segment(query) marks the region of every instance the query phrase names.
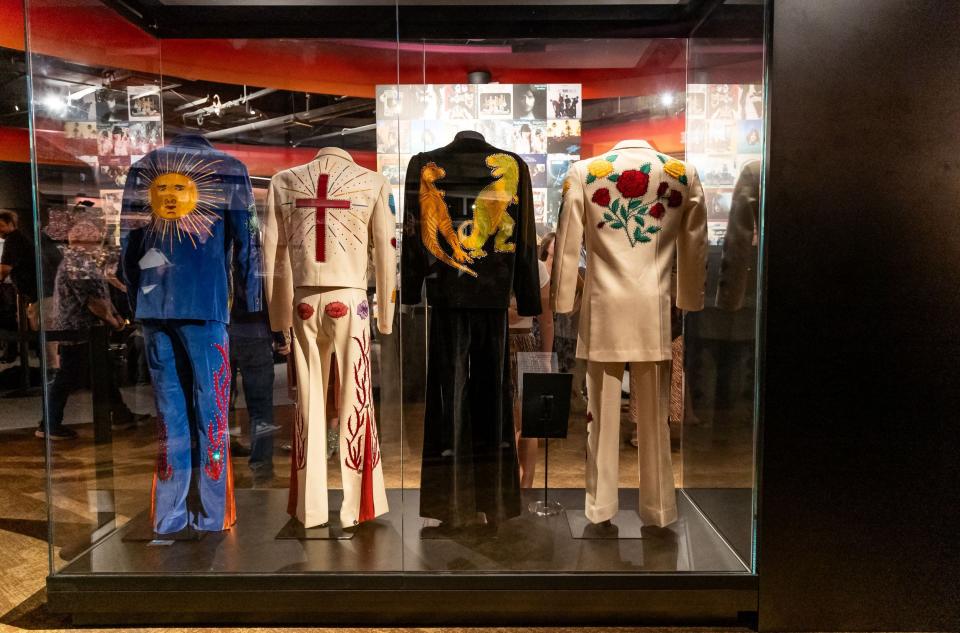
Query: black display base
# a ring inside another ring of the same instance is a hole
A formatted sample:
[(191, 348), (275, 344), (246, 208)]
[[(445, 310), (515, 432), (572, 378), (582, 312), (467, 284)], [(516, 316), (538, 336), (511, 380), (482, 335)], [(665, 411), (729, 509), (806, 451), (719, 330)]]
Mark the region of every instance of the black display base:
[[(276, 538), (291, 518), (286, 514), (287, 490), (237, 490), (237, 524), (230, 531), (206, 533), (201, 541), (177, 541), (172, 547), (152, 547), (126, 537), (137, 531), (148, 511), (107, 535), (47, 579), (48, 607), (52, 613), (69, 613), (77, 624), (171, 623), (323, 623), (327, 625), (483, 625), (614, 624), (626, 621), (734, 623), (739, 613), (756, 610), (756, 580), (730, 546), (683, 493), (678, 495), (679, 520), (668, 529), (641, 539), (573, 539), (566, 516), (539, 517), (526, 512), (499, 524), (496, 535), (476, 533), (467, 538), (422, 539), (417, 490), (388, 490), (390, 512), (358, 527), (352, 540)], [(549, 496), (575, 511), (583, 502), (583, 489), (554, 489)], [(621, 509), (636, 512), (636, 490), (621, 490)], [(523, 504), (540, 499), (542, 490), (524, 491)], [(750, 520), (749, 502), (739, 512)], [(569, 607), (574, 600), (579, 605), (574, 614)]]
[(145, 543), (152, 546), (166, 546), (182, 541), (198, 541), (204, 538), (206, 532), (195, 530), (189, 526), (175, 533), (165, 534), (158, 534), (154, 530), (148, 513), (141, 513), (127, 523), (121, 540), (124, 542)]
[(338, 520), (332, 519), (329, 523), (307, 529), (297, 518), (291, 518), (274, 538), (279, 539), (308, 540), (349, 540), (354, 538), (357, 529), (362, 529), (362, 525), (348, 531), (344, 529)]
[(583, 510), (569, 510), (565, 512), (572, 539), (640, 539), (644, 538), (641, 530), (642, 524), (638, 514), (634, 511), (620, 510), (611, 520), (596, 524), (590, 521)]

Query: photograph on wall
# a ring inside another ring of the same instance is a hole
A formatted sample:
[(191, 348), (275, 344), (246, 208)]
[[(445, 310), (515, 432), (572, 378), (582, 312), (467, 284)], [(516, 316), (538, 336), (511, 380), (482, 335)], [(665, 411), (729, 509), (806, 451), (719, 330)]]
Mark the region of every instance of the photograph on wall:
[(72, 154), (77, 155), (95, 155), (98, 151), (98, 145), (97, 141), (98, 133), (96, 123), (91, 122), (71, 121), (63, 122), (65, 149)]
[(548, 118), (553, 119), (580, 119), (582, 115), (581, 90), (581, 84), (550, 84), (548, 87), (548, 103), (547, 110)]
[(65, 121), (94, 121), (96, 117), (96, 90), (90, 87), (88, 87), (65, 95), (66, 107), (62, 117)]
[(547, 186), (546, 163), (546, 156), (540, 153), (535, 154), (522, 154), (521, 156), (527, 164), (530, 174), (532, 187), (537, 188), (544, 188)]
[(710, 119), (735, 120), (741, 118), (739, 97), (740, 93), (740, 86), (729, 84), (710, 84), (708, 87), (708, 115)]
[(686, 114), (688, 118), (695, 119), (703, 119), (706, 115), (706, 97), (705, 86), (701, 84), (693, 84), (688, 87), (686, 95)]
[(487, 84), (478, 86), (479, 119), (513, 119), (513, 91), (511, 85)]
[(743, 154), (760, 154), (762, 149), (761, 145), (762, 123), (760, 120), (748, 120), (739, 122), (739, 128), (737, 140), (737, 152)]
[(144, 155), (156, 149), (162, 145), (162, 122), (158, 121), (140, 121), (130, 123), (129, 127), (130, 149), (131, 155)]
[(446, 84), (441, 87), (442, 109), (442, 118), (447, 120), (456, 119), (475, 119), (477, 110), (477, 95), (476, 86), (465, 84)]
[(563, 120), (552, 120), (547, 123), (547, 153), (561, 153), (573, 155), (579, 155), (580, 151), (581, 135), (581, 128), (579, 120), (571, 119)]
[(514, 120), (545, 120), (547, 109), (547, 86), (542, 84), (513, 84)]
[[(549, 224), (547, 210), (547, 194), (548, 190), (545, 188), (532, 188), (532, 196), (534, 209), (535, 221), (539, 228), (542, 224), (545, 226)], [(541, 232), (538, 229), (538, 234)]]
[(733, 121), (717, 120), (712, 120), (708, 122), (706, 145), (706, 152), (712, 154), (721, 154), (732, 153), (736, 151), (737, 141), (737, 122)]
[(97, 154), (102, 157), (108, 156), (121, 157), (130, 157), (132, 148), (129, 123), (112, 123), (114, 124), (99, 125), (97, 135)]
[(99, 89), (95, 95), (95, 107), (96, 119), (98, 123), (103, 124), (118, 122), (124, 122), (128, 120), (128, 106), (127, 95), (125, 91), (109, 89)]
[(101, 206), (106, 224), (119, 224), (122, 203), (123, 189), (104, 189), (100, 190)]
[(159, 120), (161, 117), (161, 101), (159, 87), (154, 85), (147, 85), (145, 86), (131, 86), (127, 88), (129, 119), (132, 121), (141, 120)]
[(121, 162), (104, 164), (103, 160), (101, 157), (99, 168), (99, 182), (101, 187), (119, 188), (122, 189), (125, 185), (130, 166), (129, 161), (125, 164)]
[(545, 122), (539, 121), (524, 121), (513, 123), (513, 151), (522, 154), (547, 154), (548, 141)]
[(402, 181), (402, 177), (400, 169), (400, 160), (398, 155), (394, 153), (392, 154), (378, 154), (378, 172), (388, 179), (391, 185), (398, 185)]
[(711, 156), (703, 160), (701, 165), (699, 165), (701, 181), (704, 186), (715, 187), (720, 187), (733, 186), (736, 178), (736, 158), (732, 155), (726, 156)]
[(399, 118), (402, 111), (402, 100), (400, 87), (393, 85), (378, 85), (376, 89), (376, 115), (378, 120), (393, 119)]
[(731, 205), (733, 190), (732, 188), (715, 189), (707, 199), (707, 205), (708, 219), (726, 219), (729, 215)]
[(763, 98), (762, 85), (758, 84), (751, 84), (741, 88), (741, 111), (744, 119), (751, 120), (757, 120), (763, 118)]

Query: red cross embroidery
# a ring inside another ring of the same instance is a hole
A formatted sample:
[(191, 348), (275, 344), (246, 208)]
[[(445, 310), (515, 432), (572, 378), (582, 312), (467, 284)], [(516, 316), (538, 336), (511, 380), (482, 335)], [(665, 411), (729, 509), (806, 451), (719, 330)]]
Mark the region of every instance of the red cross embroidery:
[(350, 200), (327, 199), (328, 174), (319, 174), (315, 194), (321, 197), (296, 199), (295, 204), (296, 208), (315, 208), (316, 227), (315, 231), (316, 245), (316, 261), (325, 262), (325, 240), (326, 208), (350, 208)]

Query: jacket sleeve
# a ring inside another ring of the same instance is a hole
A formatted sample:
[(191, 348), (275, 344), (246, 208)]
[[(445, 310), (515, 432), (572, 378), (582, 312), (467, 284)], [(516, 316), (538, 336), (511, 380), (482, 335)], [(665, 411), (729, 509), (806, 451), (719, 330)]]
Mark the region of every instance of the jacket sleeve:
[(689, 189), (689, 196), (677, 238), (677, 307), (683, 310), (696, 311), (703, 309), (705, 289), (707, 248), (707, 229), (705, 199), (699, 176), (693, 166), (688, 163), (686, 167), (691, 177)]
[(234, 198), (231, 202), (228, 214), (229, 235), (235, 250), (235, 261), (238, 268), (239, 276), (244, 282), (246, 308), (248, 312), (257, 312), (263, 309), (262, 302), (262, 285), (261, 272), (262, 258), (260, 236), (260, 228), (252, 186), (245, 166), (238, 164), (237, 180), (234, 184)]
[(292, 326), (293, 280), (288, 264), (287, 240), (280, 201), (277, 192), (278, 185), (277, 180), (279, 176), (272, 177), (268, 191), (266, 215), (264, 224), (263, 239), (264, 284), (271, 329), (275, 331), (285, 331)]
[(536, 316), (542, 312), (540, 297), (539, 264), (537, 253), (537, 245), (534, 208), (532, 198), (532, 185), (527, 163), (517, 156), (519, 171), (519, 180), (517, 193), (519, 200), (517, 225), (515, 229), (516, 236), (516, 244), (513, 286), (513, 290), (517, 300), (517, 311), (520, 316)]
[(373, 211), (370, 227), (371, 232), (370, 241), (374, 246), (375, 278), (378, 311), (377, 318), (378, 332), (385, 334), (391, 334), (396, 300), (396, 270), (395, 225), (392, 195), (389, 183), (385, 179)]
[(556, 238), (554, 246), (554, 262), (551, 277), (551, 304), (554, 312), (563, 314), (572, 312), (575, 306), (581, 248), (584, 236), (584, 220), (585, 216), (583, 187), (577, 166), (575, 162), (570, 168), (564, 184), (565, 191), (562, 196)]
[(420, 213), (419, 196), (420, 174), (422, 159), (419, 154), (410, 159), (405, 179), (403, 237), (401, 247), (401, 300), (403, 304), (414, 305), (421, 302), (423, 281), (426, 275), (428, 259), (420, 237)]
[(732, 311), (743, 307), (747, 288), (750, 269), (756, 262), (756, 251), (754, 247), (754, 237), (759, 208), (759, 180), (757, 170), (758, 163), (748, 163), (743, 169), (734, 188), (730, 213), (724, 238), (717, 294), (717, 306), (722, 309)]

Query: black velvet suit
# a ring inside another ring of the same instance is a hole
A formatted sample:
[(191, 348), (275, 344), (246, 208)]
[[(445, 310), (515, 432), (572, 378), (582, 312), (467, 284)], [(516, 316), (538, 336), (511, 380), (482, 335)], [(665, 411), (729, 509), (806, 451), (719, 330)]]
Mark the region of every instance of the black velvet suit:
[[(429, 311), (429, 343), (420, 514), (454, 526), (471, 523), (480, 511), (493, 523), (520, 514), (519, 478), (509, 389), (504, 386), (509, 381), (507, 350), (507, 310), (511, 292), (516, 293), (519, 313), (523, 316), (540, 314), (539, 283), (531, 184), (526, 164), (519, 156), (492, 147), (479, 134), (466, 132), (445, 147), (412, 157), (406, 179), (401, 298), (404, 304), (420, 304), (424, 282)], [(445, 215), (451, 220), (445, 229)]]

